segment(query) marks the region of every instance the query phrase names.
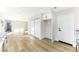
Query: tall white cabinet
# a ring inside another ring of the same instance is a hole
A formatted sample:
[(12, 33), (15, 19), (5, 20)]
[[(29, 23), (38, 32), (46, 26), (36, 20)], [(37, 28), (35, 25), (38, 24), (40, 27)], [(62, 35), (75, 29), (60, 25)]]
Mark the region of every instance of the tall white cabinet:
[(53, 26), (51, 18), (50, 20), (42, 20), (42, 38), (46, 38), (53, 39)]
[(74, 30), (75, 32), (74, 27), (74, 14), (70, 13), (69, 13), (64, 15), (60, 15), (57, 17), (58, 23), (58, 40), (72, 44), (74, 44), (75, 40), (74, 34), (75, 36)]
[[(36, 37), (40, 39), (46, 38), (53, 39), (53, 20), (52, 16), (53, 18), (52, 13), (44, 13), (43, 15), (42, 13), (40, 17), (29, 21), (31, 25), (30, 26), (29, 31), (30, 29), (30, 34), (31, 34)], [(51, 16), (51, 17), (50, 18), (50, 16)]]
[(56, 40), (65, 42), (71, 44), (75, 47), (76, 45), (76, 30), (79, 30), (79, 26), (78, 28), (79, 24), (78, 26), (79, 22), (76, 21), (79, 20), (78, 17), (79, 17), (78, 13), (79, 14), (78, 10), (79, 11), (79, 10), (75, 9), (76, 8), (71, 8), (69, 9), (57, 12), (56, 14), (57, 28), (56, 30), (57, 32), (55, 36), (55, 38)]
[(35, 20), (34, 21), (34, 36), (35, 36), (40, 39), (41, 39), (41, 32), (42, 34), (41, 29), (41, 20), (39, 19)]

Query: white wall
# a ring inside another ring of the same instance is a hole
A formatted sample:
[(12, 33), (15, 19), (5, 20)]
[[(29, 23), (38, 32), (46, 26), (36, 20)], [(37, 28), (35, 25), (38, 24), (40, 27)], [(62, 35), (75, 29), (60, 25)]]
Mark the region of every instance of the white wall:
[(79, 30), (79, 7), (78, 7), (74, 9), (74, 12), (75, 16), (74, 14), (75, 18), (74, 17), (75, 21), (74, 19), (75, 25), (75, 30)]
[[(2, 16), (1, 18), (0, 16), (0, 33), (5, 33), (5, 21)], [(2, 20), (3, 22), (2, 24), (1, 22)]]
[(1, 23), (1, 19), (0, 21), (0, 33), (3, 32), (3, 28)]
[(45, 38), (53, 39), (53, 24), (52, 19), (48, 20), (43, 20), (42, 23), (42, 37)]
[(26, 21), (11, 21), (12, 31), (13, 32), (17, 33), (18, 32), (23, 32), (28, 29), (28, 25)]

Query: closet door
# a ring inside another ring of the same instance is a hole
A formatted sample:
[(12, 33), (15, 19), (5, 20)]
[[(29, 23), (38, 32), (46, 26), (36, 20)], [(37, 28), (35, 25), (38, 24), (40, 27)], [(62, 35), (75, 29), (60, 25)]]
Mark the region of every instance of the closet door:
[(41, 23), (40, 19), (36, 19), (38, 20), (35, 20), (35, 30), (33, 31), (35, 31), (34, 35), (38, 38), (41, 39)]
[(73, 44), (74, 40), (74, 15), (72, 14), (62, 14), (64, 15), (59, 15), (57, 19), (58, 23), (58, 39), (64, 42), (66, 42), (72, 44)]
[(30, 24), (31, 24), (30, 27), (31, 34), (34, 35), (34, 20), (32, 20)]

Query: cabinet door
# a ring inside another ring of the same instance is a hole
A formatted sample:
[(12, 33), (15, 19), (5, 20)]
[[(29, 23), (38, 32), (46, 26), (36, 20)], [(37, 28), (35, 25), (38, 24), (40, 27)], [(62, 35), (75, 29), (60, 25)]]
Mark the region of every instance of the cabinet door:
[(34, 35), (34, 21), (31, 21), (30, 25), (31, 23), (30, 27), (31, 25), (30, 29), (31, 28), (30, 30), (32, 35)]
[(72, 44), (74, 40), (74, 15), (72, 14), (65, 14), (63, 15), (59, 15), (57, 19), (58, 21), (58, 39), (65, 42), (70, 43)]
[(41, 24), (40, 19), (36, 19), (38, 20), (35, 20), (35, 31), (34, 29), (35, 33), (34, 35), (39, 38), (41, 38)]

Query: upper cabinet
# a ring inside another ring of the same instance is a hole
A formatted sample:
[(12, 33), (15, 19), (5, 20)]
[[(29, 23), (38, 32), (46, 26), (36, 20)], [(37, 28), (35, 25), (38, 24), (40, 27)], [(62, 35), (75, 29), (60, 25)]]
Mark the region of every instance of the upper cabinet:
[(52, 17), (52, 13), (43, 13), (42, 16), (42, 20), (48, 20), (52, 19), (53, 15)]

